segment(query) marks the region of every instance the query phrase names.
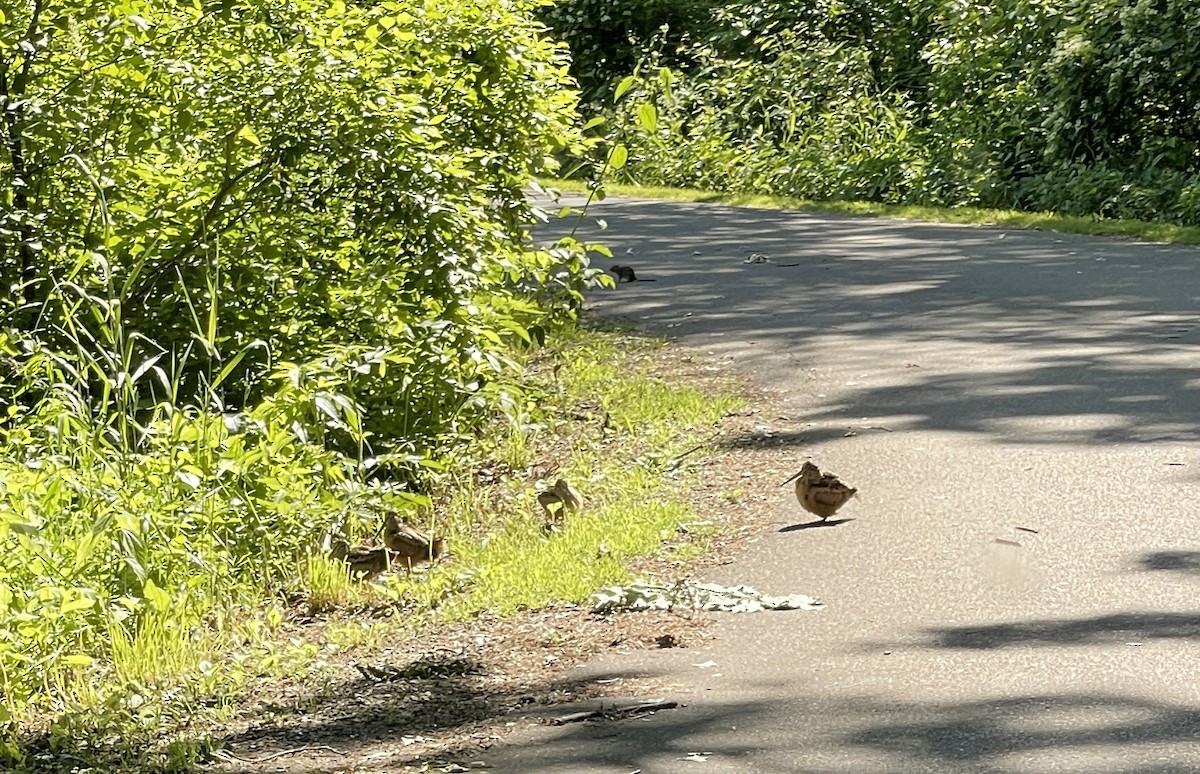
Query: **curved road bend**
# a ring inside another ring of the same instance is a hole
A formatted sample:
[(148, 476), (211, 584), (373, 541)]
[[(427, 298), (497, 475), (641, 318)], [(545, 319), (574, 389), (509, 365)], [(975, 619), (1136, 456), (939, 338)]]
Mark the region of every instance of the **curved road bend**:
[[(711, 570), (710, 581), (750, 583), (763, 591), (813, 593), (828, 604), (825, 610), (720, 617), (716, 639), (699, 650), (666, 650), (608, 656), (590, 667), (596, 674), (661, 673), (677, 683), (682, 708), (643, 719), (531, 729), (486, 757), (496, 770), (527, 773), (790, 772), (869, 774), (986, 772), (990, 774), (1183, 774), (1200, 768), (1200, 250), (1036, 232), (612, 198), (592, 207), (618, 260), (654, 280), (594, 293), (589, 306), (715, 355), (787, 396), (779, 431), (797, 436), (796, 459), (808, 454), (862, 490), (843, 513), (856, 519), (835, 529), (765, 533), (736, 563)], [(773, 489), (781, 525), (801, 520), (787, 490)], [(766, 263), (743, 263), (751, 252), (770, 256)], [(887, 427), (846, 438), (852, 427)]]

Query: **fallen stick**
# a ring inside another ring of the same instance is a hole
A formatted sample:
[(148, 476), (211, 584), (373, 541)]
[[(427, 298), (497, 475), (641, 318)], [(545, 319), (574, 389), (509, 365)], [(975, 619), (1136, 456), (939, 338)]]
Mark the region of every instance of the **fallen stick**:
[(605, 710), (603, 706), (595, 710), (576, 712), (550, 719), (549, 724), (557, 726), (599, 718), (610, 719), (618, 719), (661, 710), (678, 708), (679, 704), (675, 701), (657, 701), (613, 708)]
[(283, 757), (307, 752), (324, 751), (345, 757), (347, 753), (327, 745), (310, 745), (297, 748), (284, 750), (255, 758), (243, 758), (227, 751), (218, 751), (218, 756), (228, 758), (242, 763), (259, 764)]
[(581, 722), (590, 719), (603, 716), (602, 710), (586, 711), (573, 713), (549, 719), (549, 724), (557, 726), (577, 722)]
[(668, 709), (674, 709), (680, 707), (677, 701), (657, 701), (628, 706), (615, 710), (615, 713), (629, 715)]

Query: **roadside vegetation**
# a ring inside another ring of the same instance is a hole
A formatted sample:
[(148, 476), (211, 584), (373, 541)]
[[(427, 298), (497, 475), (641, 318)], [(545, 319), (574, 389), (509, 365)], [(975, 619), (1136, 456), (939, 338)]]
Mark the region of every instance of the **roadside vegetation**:
[[(205, 2), (27, 0), (0, 8), (0, 301), (0, 768), (35, 770), (183, 769), (205, 753), (210, 723), (230, 713), (253, 681), (319, 674), (333, 652), (371, 644), (371, 627), (348, 623), (318, 644), (290, 636), (295, 618), (361, 610), (410, 625), (581, 599), (599, 585), (624, 577), (624, 557), (653, 552), (688, 514), (664, 489), (670, 454), (698, 444), (697, 433), (730, 405), (642, 374), (633, 340), (575, 330), (584, 288), (606, 282), (588, 259), (605, 251), (567, 238), (536, 248), (530, 229), (541, 217), (524, 195), (532, 174), (554, 174), (558, 158), (586, 156), (565, 49), (544, 37), (533, 0)], [(338, 538), (371, 544), (386, 513), (448, 538), (453, 556), (425, 572), (353, 582), (327, 549)], [(551, 532), (544, 528), (534, 494), (556, 476), (567, 476), (587, 497), (587, 511)]]
[[(412, 520), (447, 537), (451, 555), (411, 575), (401, 569), (368, 582), (349, 577), (346, 567), (318, 548), (323, 535), (358, 497), (354, 534), (372, 543), (379, 519), (362, 505), (369, 493), (395, 509), (403, 502), (348, 476), (338, 483), (294, 488), (295, 508), (313, 523), (306, 545), (299, 536), (274, 533), (298, 527), (280, 516), (255, 523), (257, 536), (246, 535), (245, 567), (213, 566), (231, 551), (213, 538), (221, 530), (194, 499), (196, 488), (169, 480), (185, 469), (146, 451), (125, 474), (80, 466), (72, 479), (73, 500), (103, 519), (107, 509), (139, 507), (147, 516), (142, 561), (160, 577), (171, 560), (195, 568), (180, 586), (147, 581), (101, 606), (104, 583), (127, 569), (118, 550), (128, 533), (113, 516), (105, 525), (46, 520), (37, 531), (10, 542), (10, 551), (43, 572), (29, 587), (11, 586), (17, 599), (61, 595), (53, 608), (22, 617), (8, 636), (29, 657), (41, 656), (42, 673), (8, 671), (5, 695), (26, 689), (25, 702), (10, 702), (8, 764), (20, 772), (185, 770), (213, 753), (224, 722), (238, 714), (246, 695), (275, 683), (323, 685), (348, 657), (363, 660), (397, 637), (418, 637), (425, 628), (486, 613), (504, 615), (563, 602), (584, 602), (598, 587), (629, 579), (628, 560), (669, 551), (668, 559), (683, 560), (703, 550), (710, 534), (702, 524), (680, 532), (681, 525), (700, 521), (679, 496), (678, 487), (692, 480), (685, 459), (711, 439), (712, 426), (739, 403), (736, 398), (678, 387), (654, 371), (659, 342), (608, 330), (565, 331), (543, 347), (513, 351), (523, 403), (517, 419), (497, 412), (472, 442), (439, 457), (418, 504), (408, 509)], [(549, 530), (535, 494), (559, 476), (569, 478), (586, 498), (582, 513)], [(72, 605), (62, 588), (44, 587), (46, 556), (56, 558), (80, 598), (96, 602)], [(297, 477), (294, 441), (273, 464), (259, 467), (263, 475)], [(215, 517), (229, 508), (215, 483), (206, 498)], [(214, 442), (197, 438), (175, 444), (180, 459), (189, 459), (186, 449)], [(318, 637), (302, 634), (302, 621), (324, 620)], [(249, 455), (226, 444), (220, 458), (240, 462)], [(276, 564), (282, 565), (270, 581), (256, 572)], [(65, 464), (49, 479), (62, 489)], [(290, 543), (297, 545), (289, 559), (280, 556)]]
[(1192, 3), (1113, 0), (1000, 0), (994, 3), (951, 0), (860, 0), (801, 3), (712, 0), (563, 0), (544, 13), (560, 38), (570, 44), (587, 112), (605, 120), (596, 130), (616, 133), (629, 151), (621, 182), (823, 202), (838, 201), (935, 208), (981, 208), (1100, 220), (1125, 219), (1200, 226), (1200, 127), (1193, 107), (1200, 98), (1200, 68), (1195, 55), (1200, 23)]

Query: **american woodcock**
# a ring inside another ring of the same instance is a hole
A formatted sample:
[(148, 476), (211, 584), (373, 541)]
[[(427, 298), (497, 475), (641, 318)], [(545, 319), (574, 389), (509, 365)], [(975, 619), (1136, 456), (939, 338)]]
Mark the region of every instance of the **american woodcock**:
[(782, 486), (795, 480), (795, 492), (797, 500), (805, 510), (819, 517), (824, 521), (829, 519), (847, 502), (856, 496), (857, 490), (845, 484), (833, 473), (822, 473), (816, 464), (806, 461), (798, 472), (780, 485)]
[(383, 547), (373, 547), (362, 545), (352, 547), (342, 539), (334, 540), (330, 553), (332, 558), (345, 561), (352, 577), (368, 580), (388, 569), (391, 563), (388, 550)]
[(405, 567), (411, 573), (412, 565), (424, 562), (432, 562), (445, 553), (445, 541), (443, 537), (428, 535), (408, 525), (402, 523), (396, 514), (391, 514), (385, 519), (383, 531), (383, 543), (393, 553), (392, 562)]
[(582, 497), (569, 483), (566, 479), (559, 478), (552, 487), (539, 493), (537, 497), (538, 502), (545, 512), (550, 524), (561, 524), (566, 512), (576, 515), (582, 507)]

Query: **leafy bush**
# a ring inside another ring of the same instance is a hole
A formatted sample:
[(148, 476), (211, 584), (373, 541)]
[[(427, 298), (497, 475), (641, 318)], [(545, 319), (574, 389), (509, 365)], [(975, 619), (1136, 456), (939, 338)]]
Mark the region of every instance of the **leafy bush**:
[[(119, 305), (124, 326), (148, 335), (136, 351), (137, 360), (194, 346), (197, 331), (208, 334), (204, 354), (184, 366), (198, 372), (258, 341), (272, 359), (306, 360), (330, 345), (370, 343), (395, 348), (422, 366), (392, 372), (410, 376), (414, 390), (456, 394), (459, 407), (478, 373), (492, 374), (494, 364), (475, 350), (546, 320), (556, 310), (520, 304), (509, 287), (521, 277), (551, 286), (553, 265), (522, 246), (530, 211), (520, 188), (556, 149), (573, 142), (572, 100), (561, 54), (528, 19), (533, 3), (413, 2), (360, 6), (334, 2), (82, 3), (64, 1), (23, 5), (4, 17), (0, 40), (8, 54), (7, 154), (0, 155), (0, 190), (14, 208), (0, 237), (0, 282), (22, 288), (25, 303), (0, 310), (26, 331), (38, 319), (43, 340), (68, 324), (79, 299)], [(252, 400), (260, 394), (242, 377), (221, 391), (228, 402)], [(426, 407), (437, 435), (451, 420)], [(252, 356), (238, 375), (264, 362)]]
[[(761, 60), (739, 61), (710, 57), (705, 68), (688, 74), (664, 68), (619, 104), (613, 122), (631, 151), (630, 177), (659, 184), (762, 193), (799, 192), (814, 198), (874, 198), (886, 201), (902, 201), (922, 174), (915, 129), (908, 104), (877, 94), (870, 62), (861, 50), (838, 45), (808, 46), (782, 44)], [(638, 104), (654, 104), (659, 119), (654, 129), (648, 130), (639, 117)]]
[(1044, 114), (1041, 95), (1045, 87), (1046, 63), (1052, 52), (1061, 17), (1051, 3), (1016, 1), (1000, 3), (944, 3), (937, 18), (940, 34), (929, 41), (924, 54), (931, 67), (928, 92), (927, 133), (929, 166), (932, 177), (927, 199), (934, 203), (954, 205), (969, 203), (1006, 207), (1019, 205), (1012, 184), (1044, 170), (1045, 129), (1040, 125)]

